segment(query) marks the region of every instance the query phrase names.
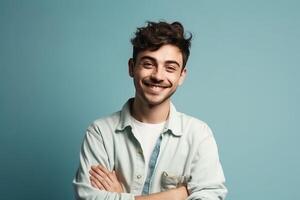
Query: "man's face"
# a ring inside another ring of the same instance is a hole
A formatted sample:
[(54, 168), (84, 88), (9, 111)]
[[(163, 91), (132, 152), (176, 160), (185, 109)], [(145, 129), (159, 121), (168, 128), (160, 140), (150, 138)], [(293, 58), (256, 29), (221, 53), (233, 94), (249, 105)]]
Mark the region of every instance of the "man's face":
[(136, 93), (135, 97), (144, 104), (151, 106), (159, 105), (166, 101), (169, 101), (172, 94), (176, 91), (177, 87), (183, 83), (186, 73), (186, 69), (183, 69), (183, 63), (182, 54), (179, 48), (175, 46), (171, 45), (164, 45), (156, 51), (150, 51), (148, 50), (140, 52), (137, 56), (135, 64), (131, 59), (129, 62), (129, 73), (131, 77), (133, 77)]

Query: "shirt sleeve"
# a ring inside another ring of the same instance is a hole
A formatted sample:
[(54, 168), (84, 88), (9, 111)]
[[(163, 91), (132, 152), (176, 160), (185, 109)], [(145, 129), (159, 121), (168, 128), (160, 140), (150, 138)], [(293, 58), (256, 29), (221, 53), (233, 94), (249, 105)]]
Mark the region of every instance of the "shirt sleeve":
[(89, 178), (89, 171), (92, 165), (96, 165), (100, 164), (107, 168), (107, 169), (112, 170), (113, 166), (110, 162), (108, 153), (102, 138), (101, 133), (96, 126), (90, 126), (87, 130), (84, 140), (82, 144), (80, 155), (80, 163), (75, 177), (73, 181), (74, 191), (75, 189), (75, 195), (76, 199), (83, 200), (134, 200), (134, 195), (127, 193), (116, 193), (100, 190), (96, 188), (92, 187)]
[(214, 138), (210, 128), (206, 124), (205, 130), (208, 134), (201, 142), (198, 147), (196, 155), (192, 162), (191, 171), (191, 179), (187, 184), (187, 188), (190, 194), (187, 200), (224, 200), (227, 194), (227, 190), (224, 184), (225, 183), (225, 179), (222, 168), (219, 158), (217, 146)]

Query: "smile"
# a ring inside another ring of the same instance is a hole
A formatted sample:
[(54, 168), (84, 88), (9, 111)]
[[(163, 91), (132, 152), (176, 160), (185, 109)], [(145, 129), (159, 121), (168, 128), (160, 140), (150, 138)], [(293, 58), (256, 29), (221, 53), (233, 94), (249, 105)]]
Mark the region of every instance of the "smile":
[(144, 83), (147, 87), (156, 88), (167, 88), (170, 86), (156, 84), (153, 84), (145, 82)]
[(147, 87), (148, 88), (150, 93), (157, 94), (161, 93), (161, 92), (168, 87), (154, 84), (149, 84), (145, 83), (145, 87), (146, 85)]

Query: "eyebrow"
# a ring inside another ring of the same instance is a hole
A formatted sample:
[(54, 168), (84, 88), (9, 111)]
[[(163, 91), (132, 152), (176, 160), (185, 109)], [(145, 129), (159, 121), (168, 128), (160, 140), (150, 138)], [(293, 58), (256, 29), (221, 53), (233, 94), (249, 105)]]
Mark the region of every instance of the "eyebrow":
[(140, 58), (140, 62), (146, 59), (147, 59), (156, 64), (157, 64), (157, 63), (156, 59), (150, 56), (143, 56)]
[(180, 64), (176, 61), (170, 60), (165, 62), (168, 64), (174, 64), (179, 68), (180, 68)]
[[(148, 59), (155, 63), (156, 65), (157, 63), (156, 59), (150, 56), (143, 56), (140, 58), (140, 62), (141, 61), (145, 59)], [(177, 61), (173, 60), (168, 60), (164, 62), (167, 64), (173, 64), (177, 65), (178, 68), (180, 68), (180, 65)]]

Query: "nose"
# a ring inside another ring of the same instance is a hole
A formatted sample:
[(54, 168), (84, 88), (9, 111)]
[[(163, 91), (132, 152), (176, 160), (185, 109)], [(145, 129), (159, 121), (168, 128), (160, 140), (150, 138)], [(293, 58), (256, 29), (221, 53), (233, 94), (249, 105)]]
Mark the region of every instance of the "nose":
[(162, 67), (158, 67), (154, 69), (151, 75), (151, 79), (153, 80), (157, 80), (155, 81), (159, 82), (163, 81), (164, 77), (163, 79), (164, 73)]

